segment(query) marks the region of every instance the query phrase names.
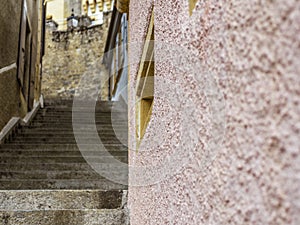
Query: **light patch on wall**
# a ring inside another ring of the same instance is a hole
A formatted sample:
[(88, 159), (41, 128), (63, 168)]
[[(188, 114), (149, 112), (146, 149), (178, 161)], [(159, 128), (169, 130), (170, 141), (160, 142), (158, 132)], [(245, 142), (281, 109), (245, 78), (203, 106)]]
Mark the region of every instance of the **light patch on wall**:
[(189, 12), (190, 16), (191, 16), (195, 7), (198, 0), (189, 0)]

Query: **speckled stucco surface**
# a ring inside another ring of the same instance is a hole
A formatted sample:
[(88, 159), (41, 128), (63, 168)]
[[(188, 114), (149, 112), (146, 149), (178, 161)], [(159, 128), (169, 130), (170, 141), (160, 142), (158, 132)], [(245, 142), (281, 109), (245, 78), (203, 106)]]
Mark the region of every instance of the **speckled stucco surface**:
[[(300, 224), (300, 91), (300, 2), (295, 0), (279, 1), (247, 1), (231, 0), (223, 2), (215, 0), (199, 0), (191, 18), (189, 14), (188, 1), (183, 0), (165, 1), (155, 1), (155, 40), (173, 43), (188, 48), (201, 62), (201, 68), (197, 74), (181, 73), (173, 69), (166, 63), (157, 63), (155, 70), (156, 81), (161, 78), (174, 81), (184, 90), (184, 94), (178, 97), (178, 102), (188, 99), (194, 103), (193, 118), (188, 126), (197, 129), (198, 138), (191, 158), (185, 168), (156, 184), (129, 188), (129, 206), (132, 225), (161, 224), (277, 224)], [(159, 164), (164, 158), (173, 153), (180, 152), (178, 135), (189, 136), (191, 132), (177, 129), (183, 122), (169, 104), (170, 100), (164, 97), (165, 87), (155, 82), (155, 99), (152, 116), (145, 137), (150, 139), (158, 134), (157, 129), (163, 122), (164, 128), (161, 132), (164, 138), (163, 144), (154, 146), (145, 141), (147, 151), (130, 151), (130, 166)], [(208, 144), (213, 137), (211, 126), (215, 120), (202, 88), (201, 79), (202, 74), (210, 74), (215, 79), (219, 91), (224, 98), (217, 100), (225, 102), (225, 113), (223, 117), (225, 128), (222, 142), (215, 151), (215, 158), (203, 166), (202, 156), (206, 153)], [(143, 41), (145, 37), (148, 23), (151, 13), (152, 1), (130, 0), (130, 42)], [(129, 96), (130, 133), (129, 137), (130, 147), (135, 148), (135, 92), (130, 91)], [(129, 90), (134, 90), (136, 83), (137, 65), (131, 65), (130, 71)], [(186, 65), (177, 64), (180, 69)], [(193, 136), (190, 141), (196, 141)]]

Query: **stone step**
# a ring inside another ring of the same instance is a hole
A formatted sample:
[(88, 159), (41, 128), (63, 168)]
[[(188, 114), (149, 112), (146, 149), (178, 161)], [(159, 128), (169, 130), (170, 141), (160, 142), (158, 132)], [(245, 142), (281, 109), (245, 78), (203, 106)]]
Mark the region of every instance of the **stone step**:
[[(56, 115), (64, 113), (67, 115), (72, 115), (73, 113), (72, 111), (73, 107), (62, 107), (58, 108), (48, 107), (50, 108), (45, 108), (41, 109), (40, 108), (36, 115), (52, 115), (50, 114)], [(76, 108), (76, 114), (79, 115), (87, 115), (94, 111), (95, 115), (109, 115), (113, 114), (114, 115), (118, 115), (123, 116), (128, 114), (121, 113), (117, 111), (114, 111), (115, 108), (113, 108), (113, 111), (102, 112), (102, 111), (97, 110), (97, 108), (82, 108), (74, 107), (75, 110)], [(81, 111), (80, 111), (81, 109), (85, 109)], [(80, 110), (77, 110), (78, 109)]]
[(47, 156), (49, 157), (43, 156), (29, 156), (19, 155), (17, 156), (0, 157), (0, 163), (11, 163), (9, 162), (18, 163), (26, 162), (39, 163), (84, 163), (86, 162), (85, 158), (90, 161), (88, 162), (99, 163), (114, 163), (114, 159), (118, 160), (122, 162), (127, 163), (129, 157), (125, 156), (100, 156), (96, 155), (83, 158), (82, 156), (73, 157), (69, 156), (62, 157), (60, 156)]
[[(47, 141), (52, 140), (56, 141), (57, 139), (61, 139), (66, 141), (69, 140), (72, 142), (75, 140), (75, 136), (73, 135), (64, 135), (54, 134), (52, 135), (45, 132), (44, 132), (39, 135), (17, 135), (14, 140), (18, 141), (22, 140), (27, 141), (25, 140)], [(93, 141), (101, 139), (103, 141), (112, 141), (112, 143), (113, 143), (119, 139), (114, 135), (107, 135), (103, 136), (98, 134), (94, 134), (90, 135), (86, 134), (84, 135), (80, 133), (77, 133), (76, 137), (80, 138), (82, 140)], [(128, 137), (127, 136), (127, 135), (122, 135), (122, 140)]]
[[(80, 128), (76, 128), (76, 130), (72, 129), (74, 128), (70, 126), (68, 127), (51, 127), (35, 126), (30, 126), (28, 127), (24, 127), (20, 128), (19, 133), (34, 132), (45, 133), (62, 132), (62, 133), (66, 132), (77, 133), (81, 133), (83, 132), (89, 134), (93, 134), (94, 132), (91, 127), (88, 127), (84, 126)], [(98, 134), (102, 134), (116, 132), (128, 132), (128, 129), (125, 127), (119, 127), (103, 126), (101, 127), (97, 126), (97, 130)]]
[[(0, 158), (2, 157), (17, 156), (23, 156), (30, 157), (39, 156), (48, 157), (52, 156), (61, 157), (80, 157), (83, 155), (82, 154), (79, 150), (75, 150), (71, 151), (70, 150), (66, 151), (62, 150), (47, 150), (29, 149), (13, 150), (11, 149), (7, 150), (1, 149), (0, 152)], [(103, 156), (107, 155), (105, 151), (84, 151), (85, 156), (103, 155)], [(121, 156), (125, 157), (128, 155), (128, 151), (110, 151), (110, 154), (114, 156)]]
[(44, 108), (52, 107), (56, 108), (61, 107), (74, 107), (72, 106), (81, 107), (93, 107), (91, 106), (100, 107), (104, 107), (102, 108), (108, 107), (106, 108), (113, 107), (124, 107), (124, 105), (120, 104), (117, 102), (88, 102), (90, 101), (84, 102), (75, 101), (77, 102), (72, 101), (74, 102), (64, 102), (51, 104), (47, 103), (44, 104)]
[(76, 136), (74, 134), (61, 134), (51, 133), (41, 132), (40, 134), (34, 133), (36, 134), (20, 134), (15, 136), (14, 140), (18, 141), (22, 140), (26, 141), (27, 140), (36, 140), (45, 141), (61, 139), (64, 140), (70, 140), (70, 142), (73, 142), (76, 138), (80, 137), (81, 140), (93, 141), (101, 139), (102, 140), (107, 142), (108, 141), (112, 141), (112, 143), (115, 141), (119, 140), (119, 138), (125, 139), (129, 135), (123, 134), (119, 134), (118, 132), (118, 138), (116, 135), (112, 134), (98, 135), (100, 134), (91, 134), (81, 133), (83, 132), (77, 133), (76, 131)]
[(92, 103), (97, 104), (120, 104), (120, 101), (110, 101), (96, 100), (98, 101), (90, 100), (86, 99), (88, 100), (81, 101), (77, 99), (55, 98), (49, 97), (51, 98), (46, 98), (44, 102), (45, 105), (58, 105), (62, 104), (64, 105), (71, 104), (75, 101), (82, 104), (88, 104)]
[[(52, 113), (48, 112), (38, 111), (35, 118), (47, 118), (51, 119), (54, 118), (63, 118), (63, 117), (67, 118), (71, 118), (73, 117), (73, 113), (63, 113), (65, 114), (59, 113)], [(117, 118), (123, 119), (127, 119), (127, 114), (119, 113), (98, 113), (94, 115), (93, 116), (93, 117), (100, 118), (114, 118), (119, 119)], [(75, 114), (84, 117), (88, 117), (89, 115), (89, 113), (79, 113)]]
[(18, 211), (4, 211), (0, 212), (0, 217), (3, 225), (100, 225), (120, 225), (124, 224), (123, 219), (124, 215), (122, 209), (97, 209), (75, 210), (52, 210)]
[[(34, 171), (38, 170), (57, 171), (71, 171), (69, 170), (78, 171), (94, 171), (90, 165), (86, 163), (40, 163), (24, 162), (18, 163), (10, 162), (8, 163), (0, 163), (0, 171)], [(103, 164), (104, 169), (105, 168), (109, 167), (107, 166), (111, 166), (113, 167), (115, 165), (109, 165)], [(121, 173), (125, 173), (124, 174), (128, 173), (128, 171), (121, 171)], [(103, 166), (102, 165), (98, 165), (101, 166)]]
[(41, 180), (49, 179), (53, 180), (68, 179), (83, 179), (81, 180), (88, 179), (97, 179), (101, 180), (106, 178), (101, 176), (97, 173), (96, 172), (91, 170), (89, 171), (72, 171), (74, 170), (66, 171), (68, 170), (60, 171), (36, 170), (32, 171), (15, 171), (9, 170), (11, 171), (0, 171), (0, 182), (2, 179), (9, 180), (7, 179), (14, 180), (29, 180)]
[[(87, 116), (91, 114), (92, 113), (96, 113), (92, 115), (102, 117), (107, 117), (105, 116), (114, 117), (126, 118), (128, 114), (123, 112), (114, 111), (114, 108), (113, 111), (103, 112), (92, 109), (89, 109), (88, 111), (87, 107), (85, 110), (81, 111), (76, 110), (76, 115), (85, 116)], [(58, 116), (63, 115), (63, 113), (67, 116), (71, 116), (73, 115), (72, 108), (60, 108), (56, 110), (53, 108), (46, 108), (42, 109), (38, 109), (40, 110), (36, 113), (36, 115), (43, 116)]]
[[(21, 127), (11, 141), (0, 146), (0, 224), (12, 224), (71, 225), (69, 224), (79, 225), (84, 224), (88, 225), (99, 224), (119, 225), (124, 224), (124, 215), (122, 207), (122, 190), (127, 190), (127, 185), (118, 184), (97, 173), (93, 168), (99, 171), (107, 171), (112, 175), (117, 175), (128, 180), (128, 148), (118, 140), (117, 135), (126, 140), (128, 136), (128, 129), (127, 110), (114, 102), (98, 102), (94, 109), (87, 107), (89, 102), (81, 102), (80, 107), (73, 107), (73, 101), (66, 101), (62, 100), (56, 101), (45, 101), (45, 108), (39, 110), (30, 125)], [(79, 119), (79, 125), (72, 125), (74, 111)], [(81, 152), (74, 138), (79, 135), (84, 144), (80, 144)], [(92, 143), (101, 139), (104, 146), (100, 146)], [(99, 137), (92, 130), (96, 127)]]
[(71, 209), (75, 210), (84, 209), (111, 209), (120, 208), (122, 203), (122, 197), (123, 191), (118, 191), (92, 190), (86, 189), (88, 190), (20, 190), (10, 190), (0, 191), (0, 211), (6, 210), (11, 211), (22, 211), (45, 210), (60, 210)]
[[(108, 123), (106, 122), (115, 123), (127, 123), (127, 120), (122, 118), (101, 117), (96, 116), (98, 117), (82, 117), (81, 120), (88, 122), (96, 121), (97, 122), (103, 122)], [(34, 119), (34, 121), (47, 122), (45, 121), (54, 122), (59, 122), (59, 121), (72, 123), (73, 119), (73, 117), (45, 117), (39, 116)]]
[[(67, 130), (65, 129), (76, 131), (74, 132), (87, 131), (94, 131), (94, 129), (101, 131), (104, 130), (127, 130), (127, 124), (123, 123), (114, 123), (112, 124), (108, 122), (107, 123), (101, 122), (102, 123), (97, 122), (93, 122), (89, 123), (82, 121), (74, 123), (62, 122), (57, 122), (53, 123), (47, 122), (34, 121), (29, 125), (26, 127), (29, 129), (36, 129), (41, 128), (45, 130), (55, 130), (53, 129), (60, 130)], [(25, 129), (20, 129), (23, 130)]]
[[(95, 118), (97, 119), (91, 118), (83, 118), (79, 121), (82, 122), (89, 124), (95, 124), (93, 123), (100, 124), (121, 124), (123, 125), (128, 123), (128, 121), (123, 119), (113, 119), (113, 121), (112, 122), (111, 118)], [(32, 122), (32, 123), (36, 122), (41, 123), (68, 123), (72, 124), (73, 122), (72, 118), (50, 118), (52, 119), (46, 118), (35, 118)]]
[(51, 189), (65, 189), (69, 190), (73, 189), (77, 190), (86, 189), (91, 189), (114, 190), (124, 190), (128, 188), (125, 185), (117, 184), (111, 181), (104, 179), (97, 179), (93, 180), (83, 179), (59, 179), (61, 180), (53, 179), (39, 179), (41, 180), (33, 179), (0, 179), (0, 190), (28, 190)]
[(46, 121), (38, 120), (33, 120), (31, 124), (32, 125), (40, 125), (49, 127), (54, 126), (64, 127), (65, 126), (73, 126), (73, 125), (76, 121), (76, 124), (82, 124), (88, 126), (94, 125), (95, 124), (101, 126), (101, 125), (106, 126), (112, 126), (112, 124), (115, 126), (127, 126), (127, 122), (125, 121), (116, 121), (112, 122), (109, 120), (98, 121), (88, 120), (73, 121), (61, 120), (55, 120), (51, 121), (45, 120)]
[(73, 101), (71, 102), (67, 102), (53, 103), (55, 104), (50, 103), (46, 103), (44, 104), (44, 108), (48, 108), (53, 107), (53, 108), (68, 107), (74, 107), (72, 106), (81, 107), (89, 107), (93, 106), (98, 107), (104, 107), (102, 108), (108, 107), (106, 108), (115, 107), (121, 107), (121, 105), (115, 102), (96, 102), (98, 103), (92, 102), (78, 102), (77, 100), (75, 105)]
[(104, 113), (117, 112), (121, 112), (121, 109), (113, 108), (113, 112), (112, 109), (112, 107), (97, 107), (93, 108), (85, 107), (67, 107), (63, 106), (61, 107), (48, 107), (41, 109), (41, 112), (60, 112), (58, 113), (64, 112), (62, 113), (69, 112), (81, 112), (85, 113), (89, 112), (89, 113), (93, 112), (98, 113)]
[[(78, 152), (78, 145), (76, 144), (69, 144), (71, 143), (65, 144), (51, 143), (46, 145), (43, 143), (34, 143), (36, 144), (28, 143), (8, 143), (6, 144), (0, 145), (0, 150), (5, 149), (5, 150), (16, 149), (18, 150), (23, 149), (28, 149), (49, 150), (64, 150), (62, 151), (77, 150)], [(105, 144), (105, 149), (103, 150), (112, 151), (126, 151), (127, 147), (122, 144)], [(92, 144), (83, 144), (81, 150), (84, 151), (102, 151), (101, 146)]]
[(125, 113), (126, 111), (126, 109), (119, 108), (115, 107), (97, 107), (93, 108), (85, 107), (67, 107), (61, 106), (63, 107), (48, 107), (41, 109), (40, 108), (40, 112), (44, 112), (51, 113), (53, 112), (58, 113), (76, 112), (83, 113), (111, 113), (109, 112), (117, 113), (117, 112), (121, 113)]
[(93, 129), (94, 125), (98, 129), (114, 129), (125, 129), (127, 128), (127, 124), (120, 124), (122, 123), (113, 124), (113, 125), (109, 123), (106, 124), (96, 123), (96, 126), (95, 124), (95, 123), (88, 124), (83, 122), (74, 124), (70, 123), (47, 123), (35, 122), (33, 121), (31, 125), (27, 126), (29, 129), (34, 128), (41, 128), (41, 127), (45, 128), (50, 129), (54, 128), (59, 130), (62, 129), (71, 128), (75, 127), (76, 124), (80, 125), (81, 127), (77, 129)]
[(50, 108), (71, 107), (75, 106), (78, 107), (92, 107), (92, 106), (105, 108), (116, 107), (121, 107), (121, 105), (116, 103), (110, 102), (94, 103), (96, 102), (80, 102), (76, 101), (74, 105), (74, 102), (64, 102), (52, 104), (48, 104), (46, 103), (44, 104), (44, 108)]
[[(105, 113), (91, 114), (93, 115), (86, 114), (82, 113), (84, 114), (76, 114), (76, 116), (80, 117), (83, 119), (93, 118), (106, 119), (119, 119), (128, 120), (127, 115), (122, 114), (118, 113), (118, 114)], [(74, 113), (63, 113), (65, 114), (57, 113), (39, 113), (41, 112), (37, 113), (35, 119), (50, 119), (48, 120), (57, 119), (72, 119), (74, 115), (72, 114)]]
[[(45, 138), (46, 139), (36, 137), (28, 138), (27, 138), (18, 137), (11, 142), (14, 144), (23, 144), (21, 143), (28, 144), (45, 144), (43, 145), (52, 144), (75, 144), (77, 143), (75, 139), (73, 138), (60, 138), (62, 137), (55, 138), (57, 137)], [(83, 144), (95, 144), (101, 141), (101, 142), (103, 145), (108, 144), (122, 144), (121, 140), (119, 140), (115, 138), (112, 139), (104, 138), (100, 140), (100, 138), (93, 138), (95, 139), (87, 138), (82, 138), (81, 136), (80, 141), (80, 143)]]
[[(18, 134), (18, 137), (25, 137), (23, 138), (36, 137), (44, 138), (53, 137), (62, 137), (62, 136), (66, 138), (74, 138), (76, 133), (77, 136), (78, 135), (82, 136), (80, 137), (85, 137), (87, 138), (92, 136), (94, 134), (90, 132), (75, 132), (75, 133), (70, 131), (71, 132), (57, 131), (38, 132), (37, 132), (34, 130), (27, 130), (27, 132), (26, 133), (24, 129), (24, 132)], [(105, 131), (107, 132), (102, 132), (97, 134), (102, 138), (112, 138), (116, 137), (115, 132), (113, 131), (109, 131), (111, 132)], [(122, 138), (124, 138), (128, 136), (127, 132), (121, 133), (122, 132), (117, 132), (118, 135), (121, 135)]]

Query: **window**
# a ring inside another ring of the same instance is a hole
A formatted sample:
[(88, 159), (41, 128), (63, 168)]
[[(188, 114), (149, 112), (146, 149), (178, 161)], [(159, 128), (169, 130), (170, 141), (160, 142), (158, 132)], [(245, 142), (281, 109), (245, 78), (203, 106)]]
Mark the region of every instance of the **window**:
[(136, 130), (138, 145), (142, 139), (145, 133), (152, 114), (152, 108), (154, 100), (154, 74), (155, 64), (154, 60), (155, 56), (154, 51), (154, 11), (152, 14), (145, 42), (142, 56), (139, 69), (137, 80), (136, 99), (137, 97), (136, 112)]

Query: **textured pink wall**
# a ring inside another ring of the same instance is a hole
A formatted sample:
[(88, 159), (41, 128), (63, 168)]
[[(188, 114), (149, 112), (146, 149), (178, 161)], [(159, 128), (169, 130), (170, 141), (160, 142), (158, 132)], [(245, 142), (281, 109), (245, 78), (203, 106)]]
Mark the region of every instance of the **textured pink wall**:
[[(244, 1), (234, 0), (221, 2), (216, 0), (199, 0), (193, 15), (189, 18), (188, 1), (184, 0), (163, 1), (159, 0), (155, 2), (155, 39), (188, 47), (203, 62), (198, 75), (177, 72), (169, 67), (167, 63), (156, 63), (156, 81), (162, 78), (175, 81), (181, 85), (185, 96), (178, 97), (194, 102), (193, 119), (188, 126), (196, 128), (198, 132), (197, 147), (186, 168), (156, 184), (140, 187), (129, 187), (129, 203), (132, 225), (161, 224), (277, 224), (300, 224), (300, 54), (300, 2), (295, 0), (277, 1)], [(156, 82), (155, 87), (155, 100), (152, 117), (145, 138), (151, 139), (158, 133), (157, 128), (164, 122), (163, 134), (164, 144), (157, 146), (146, 145), (148, 151), (130, 152), (130, 162), (132, 166), (159, 164), (164, 158), (175, 152), (181, 153), (178, 136), (182, 135), (187, 136), (191, 135), (188, 131), (179, 129), (180, 121), (176, 112), (171, 113), (170, 100), (164, 97), (165, 87)], [(211, 127), (215, 119), (210, 112), (211, 109), (203, 92), (200, 76), (207, 73), (216, 78), (220, 91), (223, 95), (226, 106), (224, 120), (226, 127), (222, 144), (217, 150), (216, 158), (204, 167), (202, 158), (213, 135)], [(130, 0), (130, 41), (142, 41), (145, 37), (152, 1)], [(134, 149), (135, 129), (135, 110), (132, 102), (130, 108), (130, 143)], [(134, 101), (134, 92), (137, 67), (131, 65), (129, 82), (130, 102)], [(179, 63), (177, 67), (185, 67)], [(193, 136), (190, 141), (196, 141)]]

